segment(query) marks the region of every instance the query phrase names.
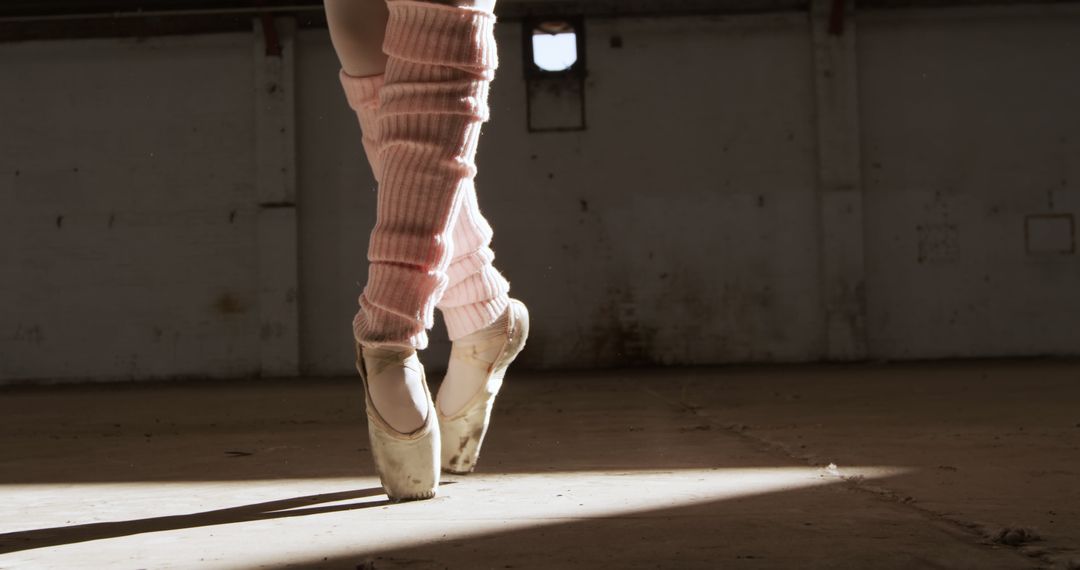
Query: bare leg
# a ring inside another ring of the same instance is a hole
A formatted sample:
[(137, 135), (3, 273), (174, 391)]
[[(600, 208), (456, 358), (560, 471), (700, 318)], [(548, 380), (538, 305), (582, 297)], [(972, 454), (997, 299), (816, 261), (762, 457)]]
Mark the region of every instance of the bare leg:
[[(386, 0), (323, 0), (331, 39), (345, 73), (352, 76), (367, 76), (382, 73), (386, 66), (387, 56), (382, 50), (388, 16)], [(497, 0), (424, 0), (442, 4), (476, 8), (492, 12)]]
[(385, 0), (324, 0), (325, 8), (331, 40), (345, 73), (354, 76), (367, 76), (381, 73), (385, 70), (387, 57), (382, 50), (388, 16)]

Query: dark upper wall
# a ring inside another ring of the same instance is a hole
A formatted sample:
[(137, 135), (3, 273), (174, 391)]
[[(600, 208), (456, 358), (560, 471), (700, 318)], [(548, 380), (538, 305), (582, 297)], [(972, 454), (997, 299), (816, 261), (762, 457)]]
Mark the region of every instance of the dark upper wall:
[[(299, 27), (326, 27), (321, 0), (11, 0), (0, 4), (0, 42), (42, 39), (105, 37), (141, 37), (250, 30), (252, 15), (274, 13), (294, 16)], [(742, 14), (808, 10), (809, 0), (499, 0), (496, 11), (502, 21), (539, 16), (574, 14), (595, 18), (641, 16), (657, 17), (668, 16)], [(856, 10), (987, 5), (1032, 4), (1031, 0), (837, 0), (853, 4)], [(1038, 4), (1076, 3), (1080, 0), (1038, 0)]]

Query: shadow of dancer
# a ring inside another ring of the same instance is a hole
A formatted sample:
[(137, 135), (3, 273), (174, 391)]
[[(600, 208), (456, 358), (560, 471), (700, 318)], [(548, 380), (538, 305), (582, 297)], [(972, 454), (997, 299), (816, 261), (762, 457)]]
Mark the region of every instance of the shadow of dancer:
[(164, 516), (120, 521), (84, 524), (29, 530), (0, 534), (0, 554), (138, 534), (235, 523), (320, 514), (377, 507), (395, 503), (387, 499), (322, 507), (296, 508), (317, 504), (385, 495), (381, 487), (371, 488), (303, 496), (189, 514)]

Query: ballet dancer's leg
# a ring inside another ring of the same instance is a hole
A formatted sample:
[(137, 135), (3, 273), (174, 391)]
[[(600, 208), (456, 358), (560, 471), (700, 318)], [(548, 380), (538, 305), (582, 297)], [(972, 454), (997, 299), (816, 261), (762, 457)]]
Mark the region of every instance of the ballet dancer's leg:
[[(380, 80), (373, 74), (364, 75), (343, 56), (341, 79), (351, 106), (357, 111), (364, 134), (364, 146), (379, 184), (377, 220), (369, 248), (369, 280), (360, 299), (360, 309), (354, 320), (354, 333), (362, 357), (358, 363), (362, 376), (373, 377), (393, 369), (404, 373), (406, 382), (396, 381), (396, 386), (403, 389), (411, 372), (419, 376), (425, 399), (430, 400), (415, 351), (425, 347), (436, 304), (451, 283), (447, 272), (455, 259), (453, 241), (462, 207), (475, 209), (472, 182), (475, 175), (474, 159), (481, 125), (487, 118), (487, 91), (497, 65), (493, 33), (494, 15), (489, 11), (403, 0), (391, 0), (383, 50), (387, 55), (385, 76)], [(381, 402), (369, 391), (369, 428), (380, 476), (387, 491), (408, 479), (396, 494), (417, 499), (432, 495), (437, 482), (421, 485), (411, 474), (426, 471), (426, 451), (438, 447), (428, 444), (433, 409), (429, 402), (421, 416), (416, 390), (399, 390), (393, 402)], [(404, 439), (381, 427), (386, 417), (372, 417), (371, 408), (391, 408), (411, 398), (413, 422), (387, 422), (389, 429), (408, 436), (407, 429), (419, 422), (414, 440)], [(334, 41), (339, 50), (349, 43)], [(379, 105), (370, 104), (376, 92)]]
[(421, 349), (427, 346), (427, 331), (433, 323), (434, 309), (449, 285), (448, 270), (454, 254), (452, 225), (471, 189), (476, 169), (474, 161), (481, 125), (488, 118), (487, 93), (498, 62), (493, 34), (494, 14), (482, 10), (407, 0), (388, 1), (390, 15), (384, 46), (388, 59), (377, 119), (380, 188), (376, 223), (369, 249), (370, 271), (354, 324), (355, 337), (362, 345)]

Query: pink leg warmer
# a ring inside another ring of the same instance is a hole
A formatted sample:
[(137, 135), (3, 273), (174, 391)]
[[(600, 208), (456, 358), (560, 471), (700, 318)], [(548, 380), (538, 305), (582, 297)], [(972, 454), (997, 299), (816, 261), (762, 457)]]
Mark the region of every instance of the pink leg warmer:
[(362, 137), (362, 144), (367, 158), (377, 183), (381, 178), (379, 170), (380, 166), (377, 154), (377, 145), (378, 135), (377, 131), (378, 95), (384, 81), (384, 74), (359, 77), (349, 75), (342, 68), (339, 72), (339, 79), (341, 83), (348, 103), (357, 115), (361, 129)]
[(480, 212), (475, 191), (471, 187), (465, 196), (453, 229), (454, 256), (448, 269), (449, 285), (438, 304), (451, 341), (464, 337), (495, 322), (509, 307), (509, 283), (493, 265), (494, 253), (490, 246), (493, 233), (490, 226)]
[(482, 123), (488, 119), (487, 92), (498, 62), (492, 29), (495, 19), (491, 12), (404, 0), (392, 0), (384, 50), (389, 57), (385, 75), (353, 77), (342, 72), (340, 77), (348, 100), (360, 119), (365, 149), (379, 185), (377, 220), (369, 249), (369, 280), (360, 299), (360, 310), (354, 320), (354, 335), (363, 345), (398, 345), (424, 349), (436, 304), (442, 310), (452, 341), (493, 323), (508, 307), (508, 283), (492, 264), (491, 229), (479, 211), (474, 186), (476, 147)]

